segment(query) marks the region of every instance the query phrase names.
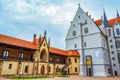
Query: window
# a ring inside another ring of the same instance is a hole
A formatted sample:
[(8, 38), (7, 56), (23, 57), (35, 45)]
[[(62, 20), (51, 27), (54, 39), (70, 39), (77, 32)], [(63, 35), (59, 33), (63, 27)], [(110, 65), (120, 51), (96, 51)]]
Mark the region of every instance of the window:
[(116, 30), (117, 35), (120, 35), (120, 32), (118, 28)]
[(113, 54), (114, 54), (114, 51), (110, 52)]
[(75, 72), (77, 72), (77, 67), (75, 67)]
[(28, 71), (28, 66), (25, 66), (25, 73), (29, 72)]
[(20, 53), (19, 55), (19, 59), (23, 59), (23, 53)]
[(112, 42), (112, 40), (109, 41)]
[(118, 58), (118, 62), (120, 63), (120, 53), (117, 54)]
[(108, 33), (110, 37), (111, 35), (111, 29), (108, 29)]
[(8, 51), (4, 51), (3, 54), (3, 58), (8, 58), (9, 52)]
[(69, 57), (68, 61), (71, 62), (71, 59)]
[(77, 17), (80, 19), (80, 16)]
[(75, 63), (77, 63), (77, 59), (75, 57)]
[(113, 64), (114, 68), (116, 65), (117, 64)]
[(88, 28), (86, 28), (88, 27), (84, 28), (84, 33), (88, 33)]
[(51, 63), (53, 60), (53, 58), (51, 56), (50, 59)]
[(75, 44), (74, 47), (77, 48), (77, 44)]
[(75, 27), (75, 24), (73, 24), (73, 27)]
[(45, 46), (46, 46), (45, 42), (44, 45)]
[(115, 57), (112, 57), (112, 60), (115, 60)]
[(86, 47), (86, 42), (84, 42), (84, 47)]
[(73, 36), (76, 36), (76, 31), (73, 31)]
[(59, 62), (59, 58), (57, 58), (57, 62)]
[(116, 41), (116, 47), (119, 48), (120, 48), (120, 41)]
[(113, 45), (109, 46), (112, 48), (113, 48)]
[(48, 72), (51, 72), (51, 67), (49, 65), (48, 70)]
[(9, 64), (9, 67), (7, 68), (12, 69), (12, 64)]

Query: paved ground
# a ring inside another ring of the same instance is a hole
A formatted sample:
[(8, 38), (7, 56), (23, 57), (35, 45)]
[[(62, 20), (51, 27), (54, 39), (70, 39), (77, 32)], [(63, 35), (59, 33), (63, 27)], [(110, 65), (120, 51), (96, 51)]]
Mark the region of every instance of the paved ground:
[[(53, 78), (39, 79), (31, 79), (34, 80), (120, 80), (120, 76), (112, 77), (90, 77), (76, 76), (71, 76), (67, 78), (65, 78), (57, 77)], [(8, 80), (10, 79), (6, 79), (2, 77), (0, 77), (0, 80)]]

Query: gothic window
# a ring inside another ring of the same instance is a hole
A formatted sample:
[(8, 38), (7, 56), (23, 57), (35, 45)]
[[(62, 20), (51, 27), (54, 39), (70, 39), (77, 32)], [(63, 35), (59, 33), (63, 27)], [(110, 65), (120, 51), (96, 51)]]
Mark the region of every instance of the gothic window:
[(118, 62), (120, 63), (120, 53), (117, 54), (118, 58)]
[(120, 41), (116, 41), (116, 47), (119, 48), (120, 48)]
[(114, 54), (114, 51), (110, 52), (113, 54)]
[(75, 27), (75, 24), (73, 24), (73, 27)]
[(19, 53), (19, 59), (23, 59), (23, 53)]
[(73, 31), (73, 36), (76, 36), (76, 31)]
[(53, 60), (52, 56), (51, 58), (50, 56), (50, 62), (54, 61)]
[(117, 27), (116, 31), (117, 35), (120, 35), (120, 31)]
[(115, 60), (115, 57), (112, 57), (112, 60)]
[(77, 72), (77, 67), (75, 67), (75, 72)]
[(48, 72), (51, 72), (51, 68), (52, 67), (48, 66)]
[(77, 63), (77, 59), (75, 57), (75, 63)]
[(71, 59), (69, 57), (68, 62), (71, 62)]
[(76, 47), (74, 48), (77, 48), (77, 44), (73, 45)]
[(84, 42), (84, 47), (86, 47), (86, 42)]
[(9, 64), (9, 67), (7, 68), (12, 69), (12, 64)]
[(88, 33), (88, 28), (86, 28), (88, 27), (84, 28), (84, 33)]
[(109, 41), (112, 42), (112, 40)]
[(113, 64), (114, 68), (116, 65), (117, 64)]
[(25, 66), (25, 73), (29, 72), (28, 71), (28, 66)]
[(8, 51), (4, 51), (3, 54), (3, 58), (8, 58), (9, 52)]
[(111, 29), (108, 29), (108, 33), (110, 37), (111, 35)]
[(57, 58), (57, 62), (59, 62), (59, 58)]

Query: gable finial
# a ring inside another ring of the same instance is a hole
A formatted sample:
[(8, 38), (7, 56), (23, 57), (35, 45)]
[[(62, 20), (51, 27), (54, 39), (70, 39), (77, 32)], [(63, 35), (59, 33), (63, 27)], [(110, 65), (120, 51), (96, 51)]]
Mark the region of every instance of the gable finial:
[(80, 7), (80, 3), (79, 2), (78, 7)]
[(45, 38), (47, 33), (45, 29), (44, 36)]

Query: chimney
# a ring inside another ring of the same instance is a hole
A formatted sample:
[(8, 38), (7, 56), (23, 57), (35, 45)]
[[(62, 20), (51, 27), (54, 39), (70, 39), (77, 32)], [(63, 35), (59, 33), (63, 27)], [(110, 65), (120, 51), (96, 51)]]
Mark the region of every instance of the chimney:
[(34, 34), (33, 39), (33, 43), (36, 44), (36, 34)]

